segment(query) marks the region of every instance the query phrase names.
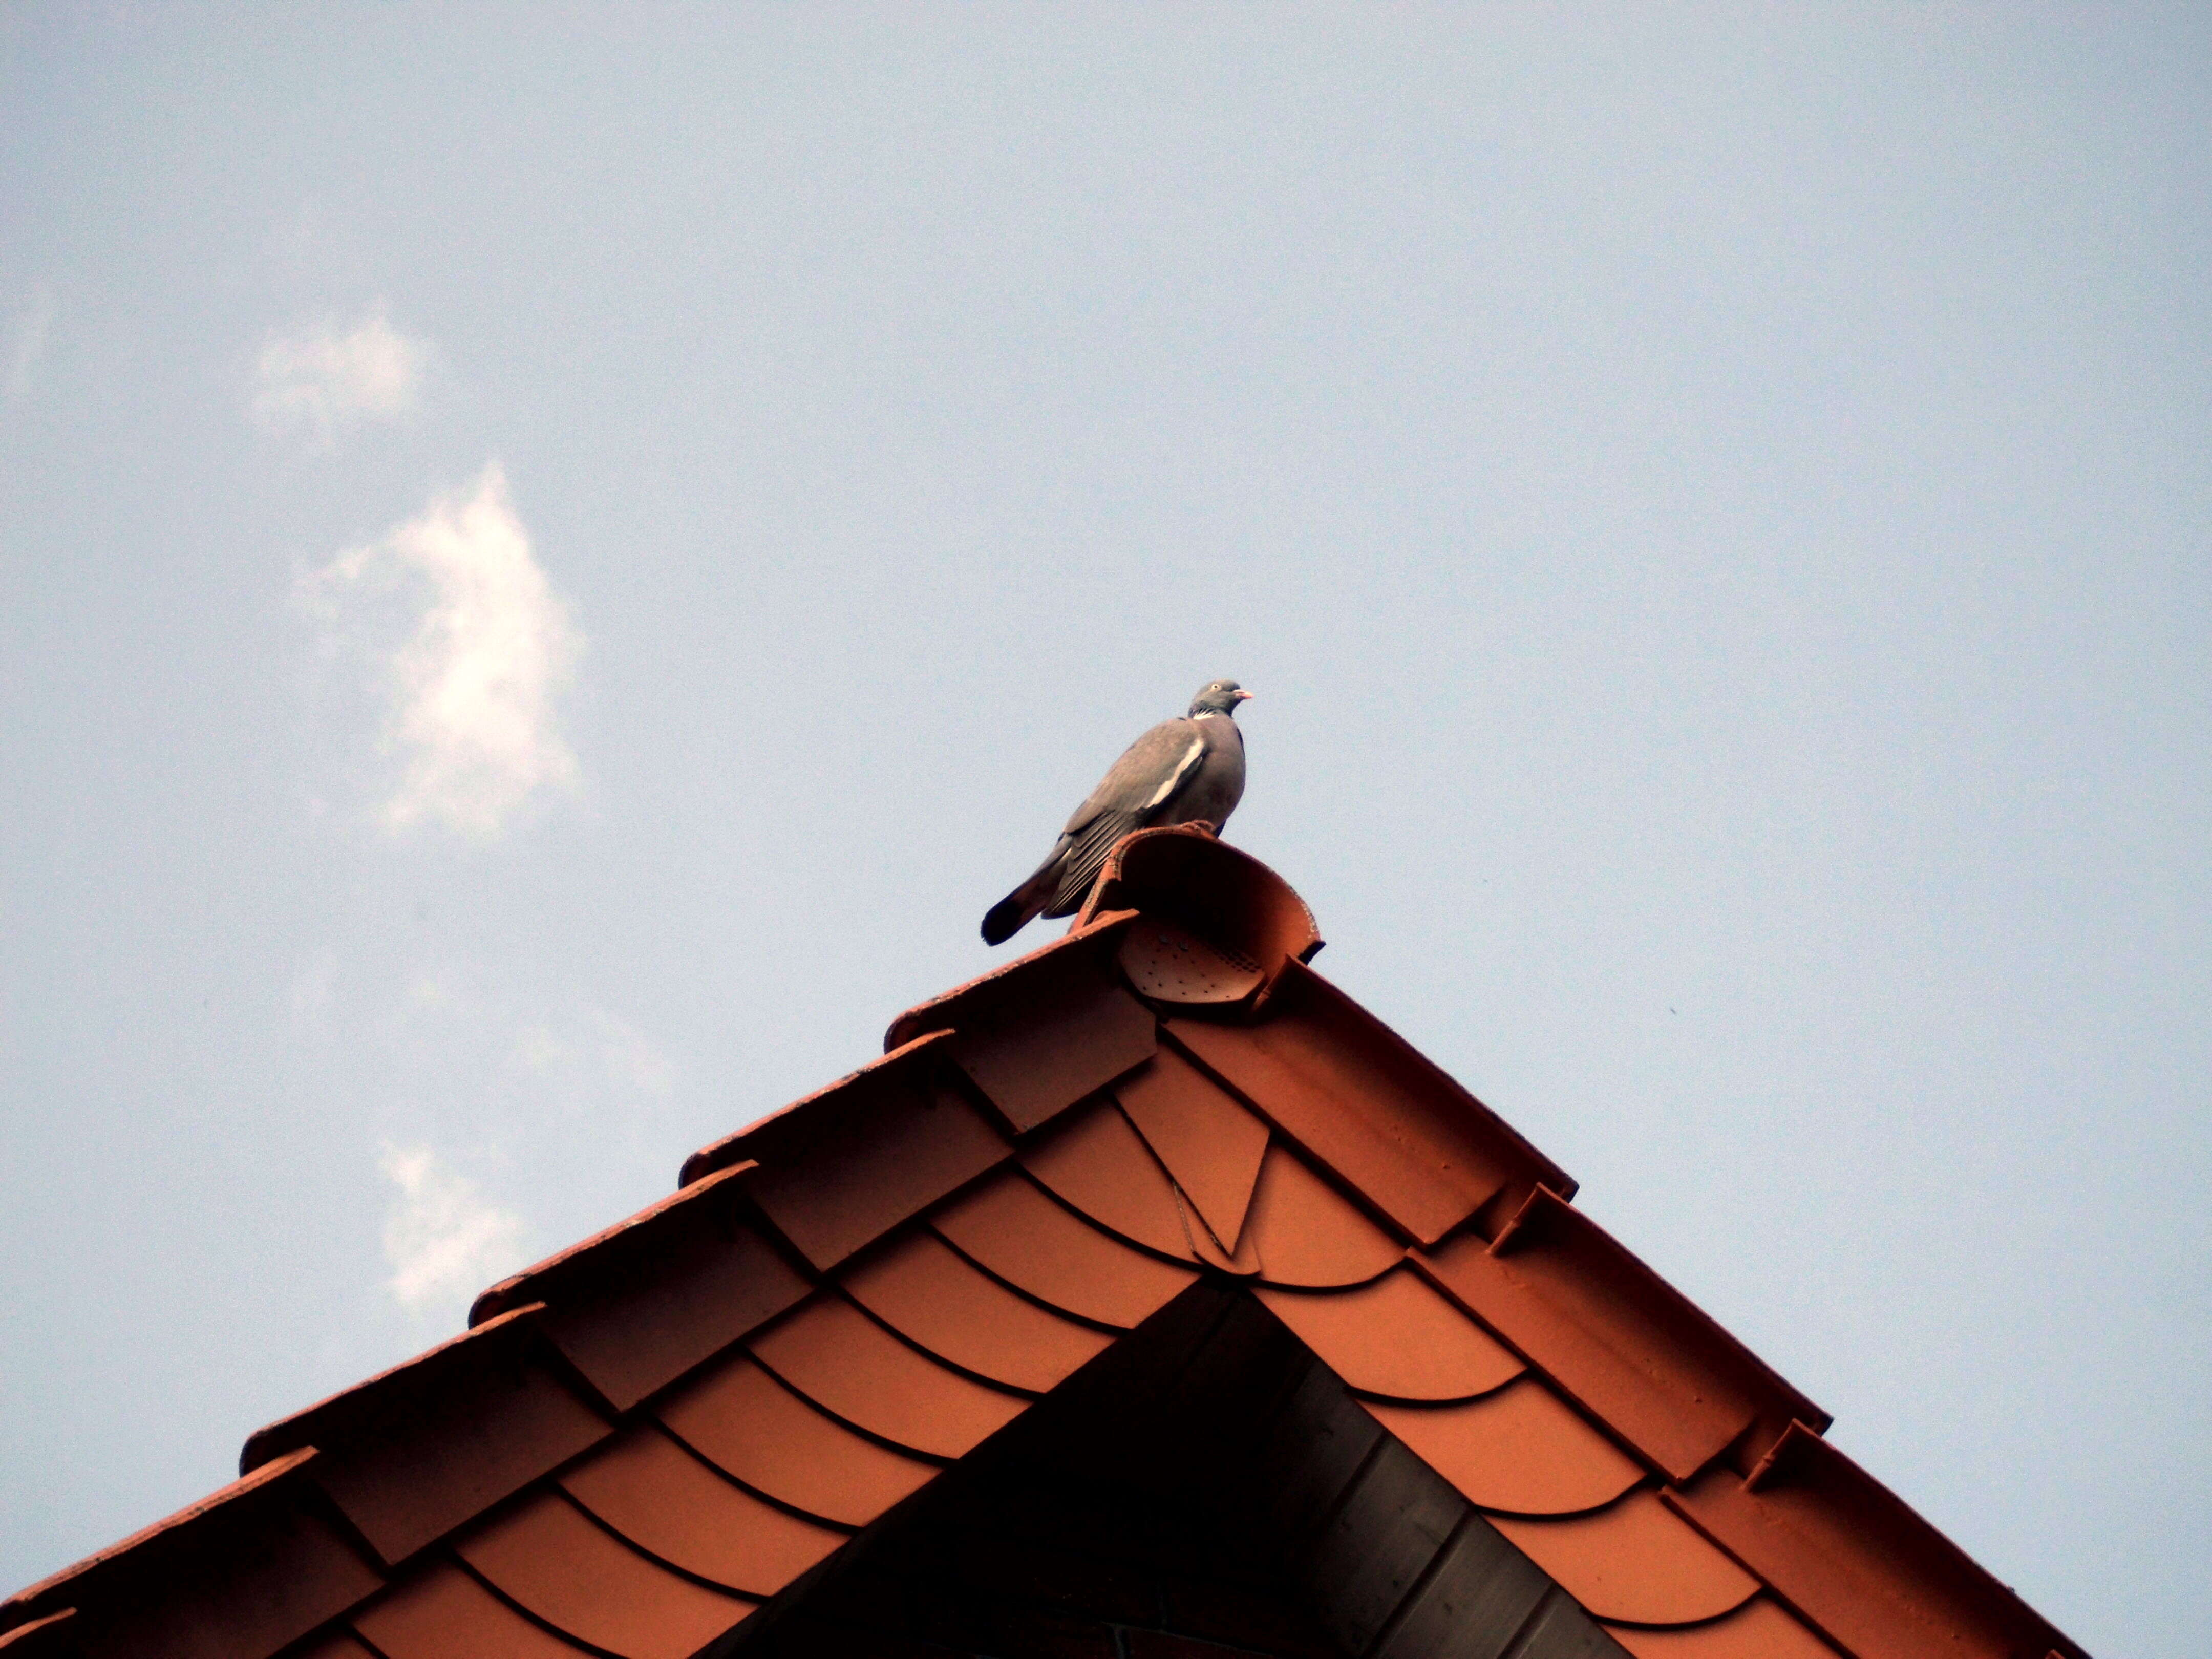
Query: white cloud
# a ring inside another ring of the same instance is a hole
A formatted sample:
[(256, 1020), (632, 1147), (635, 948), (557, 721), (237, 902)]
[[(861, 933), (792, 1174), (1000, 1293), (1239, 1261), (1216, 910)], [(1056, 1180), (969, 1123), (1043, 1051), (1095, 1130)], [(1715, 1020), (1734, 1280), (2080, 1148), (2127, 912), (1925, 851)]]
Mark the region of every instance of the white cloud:
[(404, 762), (396, 788), (381, 809), (383, 822), (396, 834), (429, 819), (479, 837), (494, 835), (538, 790), (574, 788), (580, 776), (578, 763), (556, 727), (554, 701), (570, 678), (582, 641), (532, 553), (527, 534), (514, 511), (501, 469), (493, 463), (465, 497), (442, 497), (376, 545), (347, 551), (306, 584), (306, 597), (332, 617), (347, 595), (384, 590), (410, 577), (428, 583), (428, 602), (412, 634), (383, 663), (392, 709), (384, 744)]
[(335, 319), (325, 319), (287, 334), (272, 336), (264, 345), (256, 363), (256, 387), (251, 407), (255, 422), (271, 432), (302, 431), (326, 445), (340, 428), (365, 419), (393, 419), (413, 406), (428, 356), (427, 348), (393, 330), (379, 304), (349, 331), (342, 332)]
[(549, 1079), (562, 1081), (580, 1092), (603, 1087), (618, 1097), (667, 1096), (674, 1080), (674, 1069), (665, 1054), (647, 1033), (631, 1022), (602, 1008), (590, 1007), (583, 1011), (580, 1023), (586, 1029), (563, 1031), (547, 1021), (533, 1021), (520, 1026), (511, 1057), (520, 1069)]
[(34, 369), (45, 351), (54, 312), (52, 293), (42, 286), (33, 290), (11, 319), (5, 352), (4, 398), (10, 404), (22, 400), (31, 391)]
[(397, 1302), (411, 1314), (469, 1296), (520, 1266), (523, 1224), (520, 1215), (489, 1203), (471, 1182), (449, 1168), (429, 1146), (386, 1146), (379, 1160), (381, 1171), (399, 1188), (383, 1230), (383, 1249), (392, 1273), (386, 1286)]

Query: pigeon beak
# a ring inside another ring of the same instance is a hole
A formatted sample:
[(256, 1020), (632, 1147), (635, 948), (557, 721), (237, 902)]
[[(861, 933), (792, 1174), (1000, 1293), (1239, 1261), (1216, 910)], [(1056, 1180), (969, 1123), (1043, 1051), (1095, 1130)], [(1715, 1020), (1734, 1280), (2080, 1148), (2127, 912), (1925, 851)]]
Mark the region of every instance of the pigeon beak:
[(1240, 689), (1235, 695), (1235, 700), (1239, 702), (1250, 700), (1254, 697), (1255, 694), (1249, 690)]

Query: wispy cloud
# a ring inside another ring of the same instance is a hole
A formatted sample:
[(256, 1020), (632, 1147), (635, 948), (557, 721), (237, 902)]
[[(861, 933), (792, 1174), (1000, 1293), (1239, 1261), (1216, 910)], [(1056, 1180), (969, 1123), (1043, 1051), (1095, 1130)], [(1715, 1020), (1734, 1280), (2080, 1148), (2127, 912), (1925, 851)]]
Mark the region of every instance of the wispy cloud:
[(266, 340), (257, 360), (251, 415), (267, 431), (284, 433), (299, 432), (327, 445), (340, 429), (364, 420), (392, 420), (413, 407), (428, 359), (428, 348), (393, 330), (380, 303), (349, 330), (330, 317)]
[(567, 1030), (544, 1019), (525, 1023), (517, 1031), (512, 1062), (525, 1072), (551, 1081), (563, 1081), (578, 1092), (603, 1088), (620, 1098), (666, 1096), (673, 1085), (674, 1069), (665, 1054), (647, 1033), (631, 1022), (604, 1009), (590, 1006)]
[(513, 507), (502, 471), (493, 463), (464, 495), (441, 497), (375, 545), (349, 550), (307, 581), (304, 596), (333, 621), (353, 595), (387, 591), (410, 579), (428, 584), (427, 601), (411, 635), (382, 664), (392, 707), (384, 743), (404, 763), (396, 788), (380, 809), (383, 822), (395, 834), (428, 820), (476, 836), (494, 836), (535, 793), (576, 787), (580, 769), (558, 729), (554, 703), (571, 676), (583, 641), (539, 564)]
[(520, 1266), (522, 1218), (485, 1200), (473, 1183), (450, 1168), (428, 1146), (386, 1146), (380, 1158), (380, 1169), (398, 1189), (384, 1227), (383, 1248), (392, 1274), (386, 1287), (402, 1308), (413, 1314), (469, 1296)]
[(20, 402), (31, 392), (36, 366), (44, 355), (53, 316), (53, 301), (51, 291), (43, 286), (34, 289), (16, 309), (9, 322), (5, 349), (4, 399), (9, 404)]

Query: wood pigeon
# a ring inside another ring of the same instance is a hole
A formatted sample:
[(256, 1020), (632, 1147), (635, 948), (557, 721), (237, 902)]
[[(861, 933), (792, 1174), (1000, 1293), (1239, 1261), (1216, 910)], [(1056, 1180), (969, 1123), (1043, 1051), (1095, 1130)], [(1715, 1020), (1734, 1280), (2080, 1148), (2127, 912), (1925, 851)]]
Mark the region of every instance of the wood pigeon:
[(1034, 873), (988, 912), (981, 929), (987, 944), (1000, 945), (1038, 915), (1058, 918), (1080, 909), (1112, 847), (1124, 836), (1143, 828), (1205, 820), (1220, 829), (1235, 808), (1243, 791), (1245, 767), (1241, 733), (1233, 719), (1235, 707), (1253, 696), (1232, 679), (1215, 679), (1198, 690), (1186, 716), (1154, 726), (1128, 748), (1069, 819), (1051, 853)]

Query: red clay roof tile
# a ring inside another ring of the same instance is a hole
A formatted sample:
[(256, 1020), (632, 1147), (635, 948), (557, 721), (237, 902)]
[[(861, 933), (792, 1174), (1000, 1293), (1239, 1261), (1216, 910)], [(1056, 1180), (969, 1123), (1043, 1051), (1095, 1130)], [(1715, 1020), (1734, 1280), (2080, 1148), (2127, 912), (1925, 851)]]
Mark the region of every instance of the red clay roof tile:
[(1688, 1479), (1756, 1425), (1767, 1442), (1780, 1435), (1795, 1415), (1826, 1425), (1828, 1418), (1598, 1226), (1552, 1191), (1538, 1190), (1491, 1245), (1468, 1234), (1415, 1261), (1426, 1274), (1553, 1377), (1571, 1397), (1677, 1480)]
[(1643, 1478), (1643, 1468), (1595, 1431), (1536, 1378), (1526, 1375), (1493, 1393), (1467, 1402), (1437, 1407), (1413, 1407), (1370, 1401), (1366, 1407), (1391, 1432), (1479, 1507), (1492, 1511), (1531, 1516), (1562, 1515), (1592, 1510), (1611, 1503)]
[(891, 1451), (854, 1432), (792, 1392), (743, 1352), (711, 1365), (659, 1407), (658, 1419), (689, 1447), (746, 1486), (807, 1515), (846, 1526), (861, 1527), (935, 1477), (939, 1466)]
[(1631, 1493), (1605, 1510), (1566, 1519), (1493, 1516), (1492, 1524), (1592, 1614), (1607, 1620), (1647, 1625), (1685, 1624), (1711, 1619), (1738, 1607), (1759, 1589), (1759, 1583), (1661, 1503), (1656, 1493), (1646, 1488)]
[(1118, 1237), (1167, 1255), (1194, 1261), (1173, 1185), (1151, 1149), (1111, 1098), (1103, 1098), (1066, 1117), (1042, 1136), (1024, 1146), (1018, 1156), (1022, 1167), (1059, 1199)]
[(1261, 1165), (1248, 1217), (1247, 1230), (1261, 1261), (1262, 1279), (1270, 1285), (1316, 1288), (1346, 1286), (1376, 1278), (1404, 1258), (1404, 1247), (1341, 1197), (1295, 1155), (1279, 1145), (1271, 1146)]
[(917, 1040), (823, 1092), (721, 1145), (733, 1156), (756, 1159), (761, 1166), (744, 1184), (769, 1221), (818, 1269), (826, 1269), (1003, 1159), (1010, 1150), (996, 1129), (938, 1074), (950, 1034), (933, 1034)]
[(637, 1547), (696, 1577), (748, 1596), (764, 1600), (842, 1545), (849, 1534), (804, 1520), (758, 1498), (710, 1468), (648, 1422), (611, 1440), (560, 1476), (561, 1486), (598, 1520)]
[(1718, 1467), (1668, 1498), (1670, 1503), (1763, 1578), (1797, 1611), (1858, 1659), (1904, 1659), (1937, 1649), (1976, 1659), (2052, 1653), (2079, 1659), (2082, 1651), (1842, 1452), (1802, 1425), (1795, 1425), (1747, 1481)]
[(1082, 1319), (1124, 1329), (1132, 1328), (1195, 1280), (1196, 1274), (1131, 1248), (1066, 1210), (1017, 1170), (1002, 1172), (931, 1218), (931, 1225), (959, 1251), (995, 1277), (1042, 1302)]
[(659, 1565), (596, 1524), (572, 1502), (555, 1492), (537, 1493), (456, 1545), (471, 1567), (507, 1598), (579, 1642), (630, 1659), (690, 1659), (702, 1647), (753, 1611), (756, 1602), (699, 1585)]
[(1181, 1018), (1166, 1021), (1168, 1036), (1280, 1129), (1337, 1173), (1415, 1242), (1433, 1244), (1500, 1194), (1566, 1183), (1567, 1177), (1479, 1102), (1376, 1018), (1310, 969), (1293, 962), (1275, 985), (1267, 1019), (1254, 1026), (1234, 1026)]
[(1216, 1241), (1226, 1250), (1236, 1250), (1269, 1138), (1268, 1127), (1186, 1060), (1172, 1051), (1164, 1051), (1115, 1086), (1115, 1094), (1126, 1114), (1194, 1207)]
[(1717, 1621), (1692, 1626), (1670, 1628), (1609, 1627), (1611, 1635), (1637, 1659), (1836, 1659), (1836, 1650), (1765, 1595), (1759, 1595)]
[(871, 1434), (930, 1455), (956, 1460), (1021, 1413), (1026, 1400), (979, 1383), (938, 1363), (891, 1334), (841, 1297), (824, 1293), (756, 1338), (749, 1345), (756, 1358), (776, 1377), (823, 1409)]
[(917, 1229), (843, 1274), (845, 1291), (880, 1321), (948, 1364), (1000, 1383), (1039, 1394), (1051, 1389), (1112, 1343), (1107, 1334), (1063, 1317), (1010, 1291), (966, 1261), (933, 1233)]
[(1363, 1393), (1419, 1402), (1466, 1399), (1497, 1389), (1524, 1370), (1522, 1361), (1455, 1310), (1409, 1269), (1401, 1267), (1362, 1287), (1332, 1292), (1285, 1291), (1261, 1287), (1255, 1292), (1267, 1307), (1350, 1387)]
[(586, 1651), (546, 1630), (514, 1609), (460, 1567), (443, 1559), (432, 1561), (353, 1619), (354, 1627), (386, 1659), (577, 1659)]
[(1257, 1279), (1261, 1266), (1257, 1252), (1249, 1234), (1239, 1237), (1233, 1255), (1224, 1253), (1204, 1220), (1199, 1217), (1194, 1204), (1177, 1189), (1188, 1241), (1197, 1261), (1221, 1273), (1241, 1279)]

